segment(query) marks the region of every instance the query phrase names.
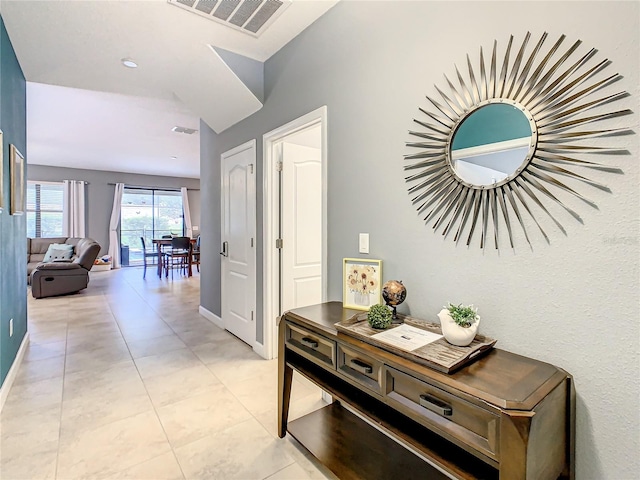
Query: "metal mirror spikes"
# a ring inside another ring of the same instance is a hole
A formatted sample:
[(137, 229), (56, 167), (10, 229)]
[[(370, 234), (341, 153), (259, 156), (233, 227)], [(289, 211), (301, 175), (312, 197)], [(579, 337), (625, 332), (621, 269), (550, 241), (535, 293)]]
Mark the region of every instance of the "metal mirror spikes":
[[(447, 95), (435, 85), (441, 101), (426, 97), (433, 109), (418, 108), (428, 118), (414, 121), (425, 130), (408, 132), (422, 141), (407, 142), (408, 147), (419, 149), (417, 153), (405, 155), (405, 171), (417, 171), (406, 178), (413, 203), (420, 214), (426, 213), (424, 220), (445, 236), (453, 233), (456, 244), (464, 234), (469, 246), (476, 231), (480, 233), (480, 248), (486, 248), (491, 224), (493, 241), (497, 250), (500, 216), (504, 221), (510, 244), (514, 248), (512, 225), (517, 220), (530, 247), (531, 243), (524, 221), (525, 213), (529, 215), (548, 243), (549, 239), (531, 208), (536, 205), (566, 234), (561, 224), (549, 211), (541, 199), (550, 198), (581, 222), (580, 216), (552, 193), (553, 188), (566, 192), (595, 207), (594, 203), (566, 184), (562, 177), (580, 181), (609, 192), (607, 187), (566, 168), (585, 167), (611, 171), (621, 170), (586, 160), (583, 154), (604, 153), (629, 153), (625, 150), (584, 144), (595, 137), (612, 137), (631, 132), (626, 128), (590, 129), (585, 125), (631, 113), (629, 109), (602, 112), (602, 108), (591, 110), (627, 96), (626, 91), (605, 95), (596, 92), (622, 77), (618, 74), (602, 74), (610, 62), (606, 59), (598, 62), (593, 59), (596, 50), (592, 49), (582, 56), (573, 55), (581, 44), (580, 39), (564, 51), (560, 48), (565, 38), (563, 34), (543, 57), (541, 52), (548, 33), (544, 33), (525, 59), (525, 53), (531, 34), (527, 33), (512, 63), (510, 63), (513, 40), (511, 35), (498, 74), (497, 43), (495, 40), (487, 73), (482, 47), (480, 51), (479, 78), (467, 54), (468, 80), (456, 69), (458, 86), (444, 76), (451, 93)], [(493, 105), (499, 105), (511, 117), (497, 120), (488, 118)], [(521, 124), (521, 134), (504, 135), (505, 125)], [(497, 160), (486, 152), (510, 155), (517, 150), (515, 158)], [(496, 138), (479, 142), (471, 137), (479, 132)], [(483, 178), (477, 177), (480, 171), (489, 173)]]

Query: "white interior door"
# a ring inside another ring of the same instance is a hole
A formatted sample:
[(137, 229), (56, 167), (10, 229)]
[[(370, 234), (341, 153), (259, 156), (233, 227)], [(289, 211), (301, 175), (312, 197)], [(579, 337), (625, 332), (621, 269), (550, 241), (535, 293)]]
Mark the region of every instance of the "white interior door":
[[(321, 303), (323, 291), (322, 274), (323, 231), (322, 224), (322, 172), (321, 149), (289, 143), (285, 140), (282, 144), (281, 223), (283, 245), (281, 251), (281, 311)], [(319, 143), (320, 127), (316, 127)]]
[(226, 329), (253, 347), (256, 340), (255, 306), (256, 300), (256, 266), (255, 243), (256, 217), (255, 167), (256, 151), (255, 140), (222, 154), (222, 204), (221, 294), (221, 311), (223, 323)]

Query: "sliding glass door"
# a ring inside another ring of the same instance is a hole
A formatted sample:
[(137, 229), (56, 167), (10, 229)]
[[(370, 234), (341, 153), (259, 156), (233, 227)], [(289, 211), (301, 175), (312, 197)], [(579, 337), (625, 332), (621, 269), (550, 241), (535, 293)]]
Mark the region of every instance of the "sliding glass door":
[(145, 241), (147, 250), (154, 248), (151, 241), (155, 238), (160, 238), (165, 235), (176, 235), (180, 236), (184, 234), (184, 218), (181, 191), (176, 191), (153, 189), (144, 189), (129, 187), (125, 187), (121, 207), (121, 261), (123, 266), (130, 265), (139, 265), (143, 264), (141, 236)]

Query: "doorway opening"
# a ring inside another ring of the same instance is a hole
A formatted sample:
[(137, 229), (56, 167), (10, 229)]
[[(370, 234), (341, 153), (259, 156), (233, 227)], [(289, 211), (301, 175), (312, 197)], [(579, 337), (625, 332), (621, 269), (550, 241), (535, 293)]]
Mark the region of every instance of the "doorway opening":
[(263, 349), (262, 356), (271, 359), (277, 357), (277, 319), (286, 310), (326, 301), (327, 291), (327, 107), (323, 106), (264, 135), (263, 140), (264, 167), (263, 218)]

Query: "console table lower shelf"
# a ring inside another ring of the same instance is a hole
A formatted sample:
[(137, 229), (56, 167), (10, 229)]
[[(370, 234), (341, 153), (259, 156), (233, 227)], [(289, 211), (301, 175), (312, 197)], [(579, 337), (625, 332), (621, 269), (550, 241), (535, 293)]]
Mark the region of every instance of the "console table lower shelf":
[(338, 401), (291, 422), (286, 430), (322, 463), (342, 480), (377, 479), (391, 479), (396, 478), (406, 480), (446, 480), (448, 477), (346, 409)]

